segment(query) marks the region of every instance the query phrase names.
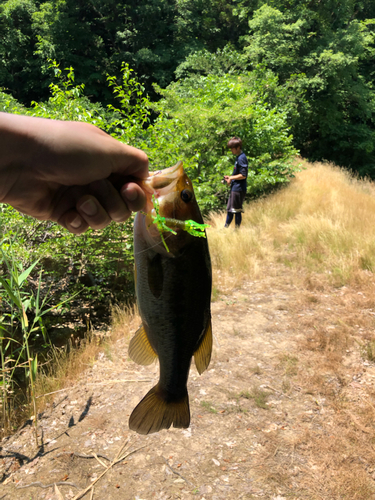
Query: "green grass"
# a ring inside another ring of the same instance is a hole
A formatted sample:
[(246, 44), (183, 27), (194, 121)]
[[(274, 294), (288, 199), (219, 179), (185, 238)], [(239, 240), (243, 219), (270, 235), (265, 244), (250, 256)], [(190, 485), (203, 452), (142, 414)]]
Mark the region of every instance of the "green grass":
[(259, 408), (265, 409), (269, 409), (267, 405), (266, 404), (268, 398), (270, 394), (266, 391), (265, 392), (262, 388), (255, 386), (249, 391), (241, 391), (239, 395), (240, 398), (250, 399), (253, 400), (255, 405)]
[(214, 407), (212, 403), (207, 401), (201, 401), (201, 403), (200, 403), (203, 408), (212, 413), (217, 414), (218, 412)]
[(285, 375), (289, 376), (293, 376), (296, 375), (298, 370), (297, 367), (298, 362), (298, 358), (294, 356), (290, 356), (289, 354), (285, 354), (280, 357), (280, 361), (285, 371)]

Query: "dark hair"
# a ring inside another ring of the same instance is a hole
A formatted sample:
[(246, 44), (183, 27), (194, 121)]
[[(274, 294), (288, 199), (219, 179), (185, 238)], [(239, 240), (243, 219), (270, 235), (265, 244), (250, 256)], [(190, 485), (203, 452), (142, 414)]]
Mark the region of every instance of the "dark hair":
[(238, 137), (234, 137), (230, 139), (227, 144), (228, 148), (236, 148), (240, 147), (242, 150), (242, 140)]

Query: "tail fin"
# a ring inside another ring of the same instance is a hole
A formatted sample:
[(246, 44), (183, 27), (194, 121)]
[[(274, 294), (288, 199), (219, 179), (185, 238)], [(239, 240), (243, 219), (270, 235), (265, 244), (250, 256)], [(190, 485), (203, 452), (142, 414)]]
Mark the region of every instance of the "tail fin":
[(163, 396), (163, 391), (161, 391), (158, 384), (150, 390), (133, 411), (129, 419), (129, 428), (141, 434), (148, 434), (157, 432), (163, 429), (168, 429), (172, 425), (177, 428), (187, 428), (190, 424), (190, 417), (189, 400), (187, 392), (180, 400), (169, 402)]

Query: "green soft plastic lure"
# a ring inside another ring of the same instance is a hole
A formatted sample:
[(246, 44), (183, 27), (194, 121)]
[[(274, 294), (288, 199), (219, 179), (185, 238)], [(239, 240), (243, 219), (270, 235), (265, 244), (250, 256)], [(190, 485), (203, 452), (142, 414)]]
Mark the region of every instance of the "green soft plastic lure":
[(205, 228), (211, 227), (207, 224), (201, 224), (194, 221), (190, 220), (183, 221), (171, 218), (167, 218), (163, 217), (159, 214), (159, 203), (153, 194), (152, 196), (152, 200), (154, 208), (156, 215), (151, 215), (153, 219), (153, 223), (157, 226), (159, 232), (163, 243), (168, 253), (169, 249), (167, 245), (163, 236), (163, 232), (170, 232), (175, 235), (178, 234), (171, 228), (178, 228), (183, 230), (196, 237), (206, 237)]

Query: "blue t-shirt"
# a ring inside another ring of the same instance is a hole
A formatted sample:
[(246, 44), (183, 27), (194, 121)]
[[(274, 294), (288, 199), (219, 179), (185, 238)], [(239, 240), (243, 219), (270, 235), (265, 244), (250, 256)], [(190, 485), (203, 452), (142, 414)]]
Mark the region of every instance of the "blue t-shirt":
[(236, 158), (234, 169), (232, 175), (236, 175), (240, 174), (243, 175), (246, 179), (238, 180), (231, 180), (231, 190), (236, 191), (242, 191), (246, 192), (247, 184), (247, 180), (246, 180), (248, 173), (248, 163), (246, 155), (242, 151)]

